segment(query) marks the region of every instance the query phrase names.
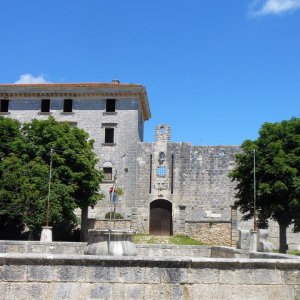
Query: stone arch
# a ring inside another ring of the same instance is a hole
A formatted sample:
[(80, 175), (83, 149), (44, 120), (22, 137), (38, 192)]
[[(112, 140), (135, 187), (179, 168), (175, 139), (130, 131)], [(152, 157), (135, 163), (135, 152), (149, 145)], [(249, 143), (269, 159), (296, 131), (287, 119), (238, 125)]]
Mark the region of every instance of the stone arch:
[(150, 204), (149, 233), (152, 235), (165, 236), (169, 236), (173, 234), (172, 225), (172, 204), (170, 201), (163, 199), (159, 199), (152, 201)]

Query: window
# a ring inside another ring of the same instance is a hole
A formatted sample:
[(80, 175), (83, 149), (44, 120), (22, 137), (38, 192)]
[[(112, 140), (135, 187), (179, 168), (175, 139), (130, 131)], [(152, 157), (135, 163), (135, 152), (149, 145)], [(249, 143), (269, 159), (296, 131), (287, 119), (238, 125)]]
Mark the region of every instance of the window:
[(50, 100), (48, 99), (42, 99), (41, 102), (41, 112), (50, 112)]
[(1, 101), (0, 99), (0, 112), (8, 112), (9, 102), (9, 100), (2, 99)]
[(116, 100), (114, 99), (107, 99), (106, 102), (106, 112), (115, 112), (116, 104)]
[(156, 173), (158, 177), (165, 177), (166, 175), (166, 167), (162, 166), (159, 166), (158, 168), (157, 166)]
[(103, 179), (107, 181), (113, 180), (112, 179), (112, 168), (110, 167), (103, 167), (103, 171), (104, 177)]
[(72, 112), (73, 100), (71, 99), (65, 99), (64, 102), (63, 112), (70, 112), (68, 113)]
[(105, 143), (114, 143), (114, 128), (105, 128)]

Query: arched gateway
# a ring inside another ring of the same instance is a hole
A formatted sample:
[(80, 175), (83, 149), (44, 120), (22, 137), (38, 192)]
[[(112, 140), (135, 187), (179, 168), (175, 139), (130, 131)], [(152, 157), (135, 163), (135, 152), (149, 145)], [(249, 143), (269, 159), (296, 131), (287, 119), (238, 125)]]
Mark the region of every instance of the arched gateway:
[(166, 200), (161, 200), (159, 199), (154, 201), (150, 203), (150, 217), (149, 232), (151, 235), (155, 235), (166, 236), (172, 235), (172, 203)]

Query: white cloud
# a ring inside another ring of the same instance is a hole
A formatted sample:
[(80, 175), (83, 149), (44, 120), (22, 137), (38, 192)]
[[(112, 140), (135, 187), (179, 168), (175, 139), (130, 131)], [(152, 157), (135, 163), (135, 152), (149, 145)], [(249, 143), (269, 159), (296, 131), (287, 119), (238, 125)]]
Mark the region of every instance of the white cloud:
[(17, 84), (24, 84), (41, 83), (48, 83), (50, 82), (45, 79), (44, 75), (40, 75), (36, 77), (31, 74), (27, 73), (28, 74), (22, 74), (19, 79), (14, 83)]
[(252, 2), (250, 6), (250, 14), (253, 16), (276, 15), (279, 15), (293, 11), (300, 8), (300, 0), (252, 0)]

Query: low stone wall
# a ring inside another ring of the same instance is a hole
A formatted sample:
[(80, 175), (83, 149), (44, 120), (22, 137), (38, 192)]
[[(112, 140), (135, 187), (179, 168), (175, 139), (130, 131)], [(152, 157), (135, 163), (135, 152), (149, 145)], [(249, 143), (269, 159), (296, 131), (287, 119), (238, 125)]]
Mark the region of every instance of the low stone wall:
[(87, 243), (77, 242), (53, 242), (27, 241), (20, 241), (2, 240), (0, 243), (0, 253), (25, 253), (48, 254), (84, 254), (84, 249)]
[(186, 245), (179, 245), (159, 244), (136, 244), (137, 249), (138, 251), (138, 255), (145, 256), (163, 257), (167, 256), (188, 257), (210, 257), (211, 255), (211, 246), (206, 246), (198, 245), (200, 246)]
[[(25, 253), (48, 254), (83, 254), (87, 243), (71, 242), (51, 242), (51, 243), (36, 241), (11, 241), (0, 241), (0, 253)], [(163, 244), (136, 244), (137, 251), (139, 256), (158, 256), (162, 257), (167, 256), (198, 257), (210, 257), (211, 251), (210, 252), (211, 246), (204, 246), (200, 245), (190, 246)]]
[(10, 254), (0, 254), (0, 299), (11, 299), (111, 299), (208, 299), (221, 300), (248, 299), (277, 299), (300, 299), (300, 261), (296, 260), (232, 259), (195, 259), (173, 258), (125, 257), (120, 258), (103, 256), (66, 255)]
[(291, 255), (287, 254), (276, 253), (260, 252), (251, 252), (249, 255), (250, 258), (254, 258), (269, 259), (299, 259), (300, 261), (300, 256)]
[(248, 258), (249, 256), (249, 251), (241, 250), (243, 249), (238, 249), (230, 247), (220, 247), (212, 246), (211, 249), (211, 257), (216, 258)]
[(196, 239), (208, 244), (215, 245), (231, 246), (231, 223), (229, 222), (217, 223), (219, 222), (192, 222), (186, 221), (186, 234)]

